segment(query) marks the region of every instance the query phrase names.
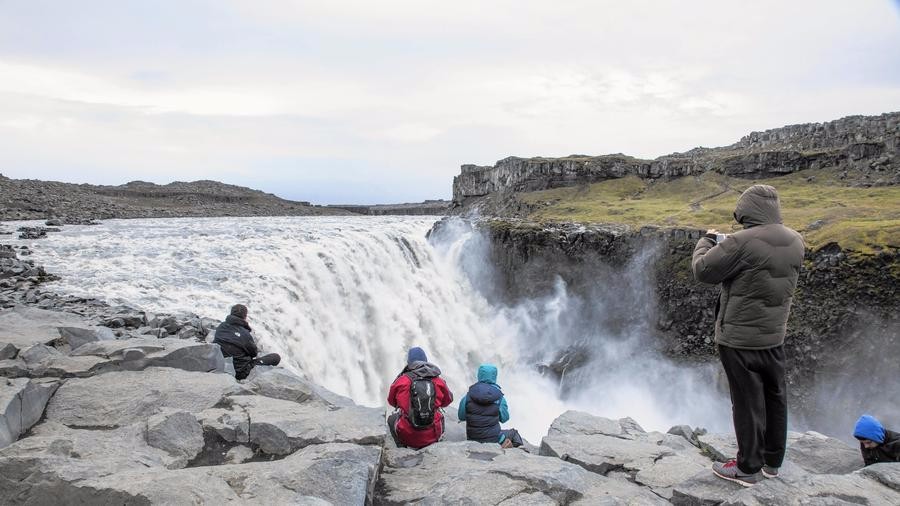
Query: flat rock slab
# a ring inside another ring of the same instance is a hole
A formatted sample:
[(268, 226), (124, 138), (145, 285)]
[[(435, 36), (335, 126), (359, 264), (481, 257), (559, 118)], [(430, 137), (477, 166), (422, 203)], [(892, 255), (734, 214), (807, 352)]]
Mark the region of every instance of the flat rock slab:
[(203, 467), (174, 470), (151, 469), (147, 470), (131, 470), (98, 478), (65, 484), (57, 488), (58, 497), (65, 497), (68, 504), (152, 504), (183, 505), (239, 503), (255, 504), (364, 505), (374, 482), (381, 453), (380, 448), (347, 444), (329, 444), (309, 447), (279, 461)]
[(41, 419), (48, 401), (58, 387), (58, 383), (54, 381), (36, 381), (25, 378), (13, 379), (0, 378), (0, 448), (6, 447), (15, 441)]
[(202, 343), (174, 338), (132, 338), (134, 339), (97, 341), (87, 343), (72, 351), (71, 355), (103, 357), (117, 364), (124, 370), (140, 370), (150, 367), (170, 367), (189, 371), (206, 372), (215, 371), (224, 372), (224, 358), (218, 345)]
[[(352, 443), (362, 445), (383, 445), (387, 432), (383, 410), (358, 406), (336, 408), (317, 402), (299, 403), (255, 395), (235, 395), (227, 399), (231, 403), (230, 414), (213, 409), (213, 417), (201, 415), (204, 420), (214, 419), (223, 422), (227, 417), (239, 424), (234, 430), (235, 442), (244, 442), (243, 438), (262, 452), (271, 455), (285, 455), (307, 446), (328, 443)], [(247, 435), (243, 436), (240, 426), (243, 422), (241, 414), (247, 417)], [(223, 437), (227, 434), (216, 424), (215, 428)]]
[(710, 466), (712, 462), (684, 437), (654, 432), (646, 433), (632, 419), (612, 420), (573, 411), (569, 411), (557, 418), (551, 426), (547, 436), (542, 440), (540, 455), (555, 457), (578, 465), (589, 471), (603, 475), (613, 472), (624, 472), (630, 475), (635, 482), (658, 489), (659, 494), (668, 496), (670, 491), (666, 490), (688, 479)]
[(0, 348), (5, 344), (11, 344), (20, 349), (27, 348), (35, 344), (49, 344), (60, 338), (59, 327), (72, 327), (91, 328), (83, 318), (73, 314), (39, 309), (27, 306), (16, 306), (12, 308), (0, 310)]
[(384, 505), (417, 504), (477, 504), (482, 505), (519, 504), (669, 504), (665, 500), (643, 487), (625, 481), (605, 477), (559, 459), (536, 456), (517, 449), (503, 450), (497, 445), (472, 442), (440, 442), (420, 450), (403, 449), (385, 449), (384, 465), (376, 490), (375, 503)]
[(111, 430), (72, 429), (54, 422), (44, 422), (34, 428), (30, 436), (0, 450), (0, 497), (11, 498), (11, 502), (33, 504), (59, 504), (64, 496), (58, 495), (60, 488), (69, 483), (100, 477), (133, 469), (143, 473), (155, 467), (163, 469), (174, 461), (165, 451), (150, 447), (145, 441), (146, 423), (142, 422)]
[(839, 440), (814, 432), (808, 432), (788, 442), (786, 460), (794, 463), (808, 472), (818, 474), (847, 474), (862, 468), (864, 464), (859, 450)]
[(348, 407), (357, 405), (349, 398), (339, 395), (324, 388), (312, 382), (300, 377), (286, 369), (278, 367), (258, 366), (251, 370), (250, 374), (245, 381), (245, 387), (257, 394), (273, 398), (301, 403), (311, 400), (316, 400), (328, 405), (336, 407)]
[(154, 367), (138, 372), (126, 371), (109, 373), (84, 379), (78, 378), (68, 380), (56, 393), (49, 403), (46, 416), (47, 420), (74, 427), (118, 427), (145, 420), (166, 407), (195, 413), (214, 406), (226, 395), (240, 389), (234, 378), (228, 375), (184, 371), (179, 369)]
[(831, 475), (809, 474), (801, 479), (791, 480), (770, 479), (738, 492), (727, 498), (722, 504), (729, 506), (752, 506), (775, 505), (797, 506), (810, 504), (833, 505), (855, 504), (866, 505), (900, 505), (900, 492), (884, 485), (867, 475), (853, 473), (849, 475)]
[(734, 494), (743, 490), (742, 486), (716, 477), (710, 469), (706, 469), (677, 485), (673, 489), (673, 495), (670, 500), (673, 504), (683, 506), (714, 506), (722, 503)]
[(900, 463), (881, 463), (868, 466), (856, 473), (874, 480), (896, 491), (900, 492)]

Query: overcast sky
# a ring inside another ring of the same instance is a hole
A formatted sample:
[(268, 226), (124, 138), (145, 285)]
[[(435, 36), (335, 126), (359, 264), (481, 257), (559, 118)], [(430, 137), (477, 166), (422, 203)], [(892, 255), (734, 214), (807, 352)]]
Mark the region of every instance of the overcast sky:
[(449, 197), (452, 178), (464, 162), (489, 165), (504, 157), (623, 153), (649, 158), (694, 147), (727, 145), (753, 130), (900, 110), (900, 2), (888, 0), (788, 1), (485, 1), (364, 1), (218, 0), (128, 1), (0, 0), (0, 173), (9, 176), (116, 185), (135, 179), (164, 183), (176, 180), (213, 179), (262, 189), (289, 198), (324, 203), (385, 203)]

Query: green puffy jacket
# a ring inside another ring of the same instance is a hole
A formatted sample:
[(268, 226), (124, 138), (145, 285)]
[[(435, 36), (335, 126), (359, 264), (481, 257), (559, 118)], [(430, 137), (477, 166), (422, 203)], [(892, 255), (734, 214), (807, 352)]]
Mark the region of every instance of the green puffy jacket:
[(710, 284), (723, 284), (716, 315), (715, 336), (718, 344), (740, 349), (767, 349), (783, 344), (787, 322), (805, 250), (803, 240), (800, 234), (782, 224), (778, 194), (772, 186), (754, 185), (745, 191), (738, 200), (734, 217), (745, 229), (728, 236), (718, 244), (709, 234), (698, 241), (693, 254), (692, 265), (695, 280)]

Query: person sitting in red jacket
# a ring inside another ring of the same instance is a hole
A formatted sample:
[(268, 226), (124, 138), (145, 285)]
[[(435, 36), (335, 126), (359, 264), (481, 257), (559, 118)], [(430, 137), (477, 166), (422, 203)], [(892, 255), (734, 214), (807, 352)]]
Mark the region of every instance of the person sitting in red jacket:
[(387, 400), (389, 404), (397, 409), (388, 419), (388, 426), (397, 445), (419, 449), (435, 443), (442, 437), (444, 430), (444, 419), (440, 409), (449, 405), (453, 400), (453, 396), (445, 382), (440, 376), (441, 372), (437, 366), (428, 362), (425, 352), (420, 347), (413, 347), (408, 351), (407, 364), (391, 385)]

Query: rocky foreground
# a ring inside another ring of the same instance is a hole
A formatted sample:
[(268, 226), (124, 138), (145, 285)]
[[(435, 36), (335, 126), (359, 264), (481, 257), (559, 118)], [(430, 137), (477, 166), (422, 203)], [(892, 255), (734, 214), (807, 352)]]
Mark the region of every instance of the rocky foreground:
[(711, 462), (732, 457), (736, 450), (732, 434), (711, 434), (685, 426), (675, 426), (667, 433), (647, 432), (632, 419), (610, 420), (571, 410), (557, 418), (538, 447), (504, 450), (497, 445), (468, 442), (449, 409), (446, 440), (420, 451), (395, 447), (386, 431), (384, 408), (362, 407), (283, 368), (257, 368), (245, 381), (236, 381), (216, 345), (207, 342), (215, 322), (198, 317), (159, 315), (103, 306), (100, 302), (59, 298), (42, 292), (38, 268), (7, 253), (0, 277), (18, 287), (0, 312), (0, 502), (7, 504), (442, 504), (873, 504), (900, 504), (900, 464), (881, 464), (863, 469), (857, 448), (814, 432), (790, 434), (787, 462), (780, 476), (746, 489), (711, 476)]

